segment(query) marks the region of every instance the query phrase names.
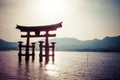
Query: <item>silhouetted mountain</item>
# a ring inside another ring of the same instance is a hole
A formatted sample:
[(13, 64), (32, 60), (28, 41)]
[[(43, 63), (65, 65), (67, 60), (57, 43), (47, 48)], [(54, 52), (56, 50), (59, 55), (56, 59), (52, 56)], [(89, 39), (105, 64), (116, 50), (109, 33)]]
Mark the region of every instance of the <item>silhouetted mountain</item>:
[(75, 38), (55, 38), (50, 40), (50, 42), (56, 42), (57, 43), (56, 46), (56, 50), (62, 51), (60, 50), (65, 51), (113, 51), (117, 52), (120, 51), (120, 36), (116, 36), (118, 37), (106, 37), (102, 40), (98, 40), (98, 39), (91, 40), (81, 41)]
[[(120, 36), (116, 36), (118, 37), (106, 37), (102, 40), (94, 39), (95, 40), (90, 40), (82, 41), (75, 38), (56, 38), (50, 39), (50, 42), (56, 42), (55, 49), (58, 51), (111, 51), (120, 52)], [(7, 41), (0, 40), (0, 46), (1, 44), (0, 49), (1, 50), (5, 49), (4, 50), (10, 49), (9, 50), (11, 49), (12, 50), (18, 49), (17, 47), (17, 43), (5, 42)], [(40, 43), (36, 42), (36, 50), (39, 50), (39, 44)]]
[(0, 40), (0, 50), (17, 50), (18, 48), (18, 44), (15, 42), (8, 42), (1, 39)]
[(81, 44), (80, 45), (81, 41), (75, 38), (54, 38), (56, 39), (51, 39), (50, 42), (56, 42), (56, 50), (62, 50), (67, 51), (65, 50), (70, 51), (77, 51), (75, 50), (79, 49), (79, 47)]

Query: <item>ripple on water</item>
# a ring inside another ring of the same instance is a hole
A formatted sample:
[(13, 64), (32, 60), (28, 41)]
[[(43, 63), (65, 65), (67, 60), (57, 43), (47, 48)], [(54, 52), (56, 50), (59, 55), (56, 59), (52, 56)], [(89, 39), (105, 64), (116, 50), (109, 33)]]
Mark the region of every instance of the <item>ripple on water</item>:
[(55, 64), (52, 64), (52, 62), (50, 62), (46, 65), (44, 62), (40, 63), (39, 60), (39, 52), (36, 51), (35, 60), (34, 62), (31, 61), (31, 57), (30, 60), (27, 64), (25, 61), (23, 56), (23, 58), (21, 63), (18, 62), (18, 58), (17, 51), (1, 51), (0, 54), (0, 80), (9, 80), (7, 79), (14, 80), (119, 80), (120, 78), (120, 53), (106, 53), (88, 52), (55, 52)]

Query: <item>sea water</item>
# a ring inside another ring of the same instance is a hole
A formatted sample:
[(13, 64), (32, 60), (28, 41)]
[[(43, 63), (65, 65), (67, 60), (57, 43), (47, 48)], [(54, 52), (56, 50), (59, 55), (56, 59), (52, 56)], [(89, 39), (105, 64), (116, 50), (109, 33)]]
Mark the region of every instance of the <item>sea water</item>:
[(35, 54), (35, 59), (33, 62), (31, 57), (28, 63), (27, 61), (26, 63), (24, 55), (22, 58), (22, 60), (20, 63), (18, 60), (18, 51), (0, 51), (0, 80), (120, 80), (120, 53), (110, 52), (63, 52), (59, 51), (58, 53), (56, 50), (55, 55), (55, 60), (54, 65), (51, 61), (47, 64), (45, 64), (44, 60), (41, 64), (39, 61), (39, 51), (36, 51)]

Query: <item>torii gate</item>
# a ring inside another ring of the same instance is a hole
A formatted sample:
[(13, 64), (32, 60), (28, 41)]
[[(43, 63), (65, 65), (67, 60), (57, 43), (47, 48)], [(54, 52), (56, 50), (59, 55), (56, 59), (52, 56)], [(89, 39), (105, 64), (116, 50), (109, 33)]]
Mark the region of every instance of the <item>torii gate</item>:
[[(52, 61), (54, 61), (54, 52), (55, 42), (51, 42), (52, 46), (49, 46), (49, 41), (48, 37), (54, 37), (57, 35), (55, 34), (49, 34), (49, 31), (53, 31), (57, 29), (58, 28), (62, 27), (62, 22), (59, 23), (50, 25), (38, 26), (23, 26), (17, 25), (16, 29), (18, 29), (22, 32), (27, 32), (27, 34), (25, 35), (21, 35), (21, 38), (27, 38), (26, 43), (26, 45), (22, 45), (23, 42), (21, 41), (17, 42), (19, 43), (19, 51), (18, 55), (19, 57), (19, 61), (21, 61), (21, 56), (25, 56), (25, 60), (28, 61), (29, 60), (29, 56), (32, 56), (32, 60), (34, 60), (35, 52), (34, 54), (35, 43), (32, 43), (32, 46), (30, 46), (30, 38), (41, 37), (45, 37), (45, 45), (43, 45), (43, 41), (39, 41), (40, 45), (39, 44), (40, 50), (40, 55), (39, 53), (40, 61), (41, 63), (43, 61), (42, 57), (45, 57), (45, 61), (48, 62), (49, 60), (49, 56), (52, 56)], [(22, 47), (26, 48), (25, 54), (22, 54)], [(43, 46), (45, 49), (45, 55), (43, 55), (42, 50)], [(49, 48), (52, 48), (52, 55), (49, 54)], [(32, 48), (32, 54), (29, 53), (29, 48)], [(29, 33), (33, 32), (36, 34), (33, 35)], [(41, 32), (43, 32), (43, 31), (46, 33), (41, 35)]]

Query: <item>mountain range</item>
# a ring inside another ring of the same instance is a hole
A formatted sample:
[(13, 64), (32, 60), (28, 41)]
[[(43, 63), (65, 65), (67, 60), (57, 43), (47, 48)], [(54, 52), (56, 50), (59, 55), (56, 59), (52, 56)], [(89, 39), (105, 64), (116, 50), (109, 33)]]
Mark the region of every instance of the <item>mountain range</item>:
[(18, 50), (18, 44), (15, 42), (10, 42), (0, 39), (0, 50)]
[[(113, 37), (105, 37), (105, 38), (101, 40), (97, 39), (91, 40), (82, 41), (75, 38), (55, 38), (48, 40), (51, 42), (56, 42), (55, 49), (58, 51), (100, 51), (104, 52), (104, 51), (108, 52), (106, 51), (111, 52), (120, 52), (120, 36), (117, 36)], [(18, 50), (18, 43), (16, 42), (8, 42), (4, 40), (0, 39), (0, 50)], [(40, 43), (36, 42), (36, 50), (39, 50), (39, 44)]]

